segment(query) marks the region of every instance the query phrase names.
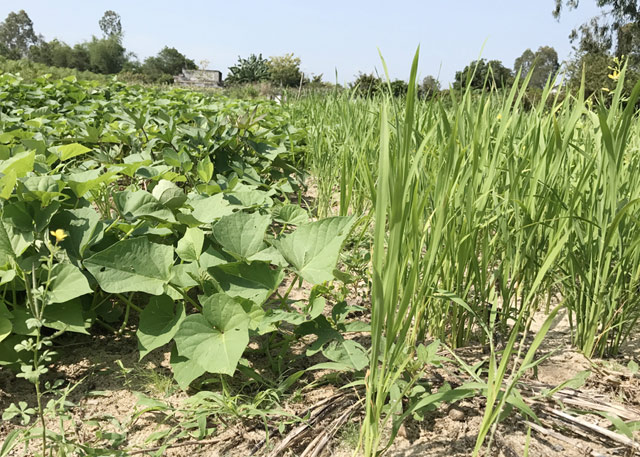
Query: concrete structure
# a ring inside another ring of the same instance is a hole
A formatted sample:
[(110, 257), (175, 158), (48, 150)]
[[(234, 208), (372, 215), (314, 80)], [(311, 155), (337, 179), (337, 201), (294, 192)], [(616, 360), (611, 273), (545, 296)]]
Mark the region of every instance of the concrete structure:
[(193, 87), (209, 87), (213, 88), (218, 87), (222, 87), (222, 73), (217, 70), (183, 70), (181, 74), (174, 77), (174, 83), (177, 85)]

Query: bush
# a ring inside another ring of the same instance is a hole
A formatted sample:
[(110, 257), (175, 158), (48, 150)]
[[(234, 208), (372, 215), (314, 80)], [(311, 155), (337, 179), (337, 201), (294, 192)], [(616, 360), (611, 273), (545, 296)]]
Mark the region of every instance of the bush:
[(127, 59), (126, 54), (126, 49), (122, 46), (121, 41), (119, 36), (111, 36), (107, 38), (101, 39), (94, 37), (86, 45), (89, 57), (90, 69), (96, 73), (109, 74), (119, 73), (122, 69)]
[(229, 67), (229, 73), (224, 81), (229, 84), (240, 84), (253, 83), (270, 80), (270, 75), (269, 70), (268, 61), (262, 57), (262, 53), (258, 55), (252, 54), (247, 58), (245, 59), (238, 57), (238, 62), (235, 66)]
[(365, 97), (369, 97), (379, 93), (382, 87), (382, 80), (378, 77), (371, 73), (372, 74), (359, 73), (359, 74), (355, 81), (350, 84), (350, 88), (355, 90), (358, 94)]
[(271, 81), (278, 86), (287, 87), (296, 87), (304, 83), (301, 71), (300, 70), (300, 58), (294, 56), (292, 52), (278, 57), (271, 57), (268, 63), (268, 67)]

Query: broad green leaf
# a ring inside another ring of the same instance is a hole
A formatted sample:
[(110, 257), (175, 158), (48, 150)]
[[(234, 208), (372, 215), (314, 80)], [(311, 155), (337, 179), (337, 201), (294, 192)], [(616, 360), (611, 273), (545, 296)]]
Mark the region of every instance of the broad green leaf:
[[(3, 285), (13, 281), (16, 276), (16, 272), (13, 268), (9, 270), (0, 270), (0, 285)], [(2, 255), (0, 253), (0, 259), (2, 259)], [(0, 260), (1, 264), (2, 260)]]
[(134, 221), (139, 218), (147, 217), (156, 219), (165, 222), (175, 222), (175, 218), (172, 212), (164, 206), (155, 198), (149, 193), (143, 190), (133, 192), (129, 191), (118, 192), (114, 197), (114, 202), (120, 214), (128, 221)]
[(233, 208), (228, 201), (224, 199), (224, 195), (220, 193), (210, 197), (188, 201), (193, 209), (192, 216), (202, 223), (210, 223), (222, 217), (230, 214), (233, 212)]
[(52, 175), (50, 176), (33, 176), (25, 178), (21, 181), (18, 190), (20, 196), (26, 201), (40, 201), (43, 208), (47, 207), (52, 200), (60, 198), (62, 201), (68, 197), (61, 191), (65, 184), (59, 179), (60, 175)]
[(239, 212), (223, 217), (216, 223), (213, 229), (213, 234), (217, 241), (226, 251), (243, 259), (246, 259), (252, 255), (257, 253), (262, 247), (265, 234), (270, 222), (270, 217), (261, 215), (257, 213), (251, 213)]
[(35, 158), (35, 150), (25, 151), (17, 154), (7, 160), (0, 161), (0, 174), (8, 175), (11, 172), (15, 173), (18, 178), (26, 176), (27, 173), (33, 171)]
[(266, 248), (247, 258), (248, 261), (264, 261), (269, 263), (283, 268), (289, 266), (288, 262), (284, 258), (276, 248), (272, 246)]
[(66, 145), (51, 147), (50, 151), (59, 156), (60, 160), (64, 161), (69, 159), (86, 153), (92, 150), (78, 143), (72, 143)]
[(147, 305), (140, 314), (138, 329), (136, 334), (138, 338), (140, 355), (140, 359), (144, 358), (148, 353), (170, 342), (173, 338), (185, 317), (184, 305), (180, 302), (174, 302), (168, 295), (163, 295), (156, 297), (152, 297)]
[(56, 229), (61, 227), (49, 227), (51, 221), (53, 217), (57, 212), (60, 206), (59, 202), (53, 202), (48, 205), (44, 205), (37, 201), (25, 202), (27, 201), (17, 201), (5, 205), (2, 214), (2, 219), (12, 225), (16, 230), (24, 232), (42, 232), (48, 229)]
[(195, 361), (186, 357), (179, 355), (175, 345), (172, 349), (170, 361), (174, 377), (179, 386), (184, 390), (188, 389), (189, 385), (196, 379), (205, 373), (207, 371)]
[(21, 358), (25, 358), (25, 352), (17, 353), (15, 350), (15, 345), (20, 343), (24, 339), (24, 335), (17, 335), (14, 330), (13, 335), (10, 335), (0, 342), (0, 366), (13, 365), (20, 361), (28, 363), (31, 361), (29, 359), (21, 360)]
[(248, 328), (249, 318), (240, 304), (227, 295), (221, 294), (215, 294), (202, 301), (203, 313), (188, 316), (182, 323), (175, 337), (177, 348), (180, 355), (192, 360), (209, 372), (226, 374), (231, 376), (235, 371), (238, 362), (249, 342)]
[(87, 330), (91, 324), (84, 318), (82, 303), (78, 298), (64, 303), (57, 303), (48, 305), (45, 309), (44, 318), (44, 325), (50, 328), (78, 333), (88, 334)]
[(0, 316), (0, 341), (3, 341), (6, 337), (10, 335), (12, 331), (12, 324), (10, 320), (8, 318)]
[(208, 183), (212, 178), (214, 170), (214, 166), (209, 157), (206, 157), (198, 162), (197, 167), (197, 173), (199, 177), (204, 183)]
[(250, 208), (269, 207), (273, 206), (273, 201), (267, 192), (259, 190), (236, 191), (238, 190), (225, 194), (225, 198), (231, 205), (238, 206), (242, 208)]
[(7, 200), (11, 197), (17, 181), (17, 175), (15, 170), (10, 170), (7, 174), (0, 178), (0, 198)]
[(93, 292), (86, 277), (77, 267), (69, 263), (55, 264), (51, 271), (52, 277), (47, 297), (49, 303), (63, 303), (86, 294)]
[(332, 341), (322, 352), (325, 357), (334, 362), (344, 366), (345, 369), (359, 371), (365, 368), (370, 363), (365, 349), (358, 343), (352, 340), (343, 340), (341, 341)]
[(276, 241), (275, 245), (283, 256), (294, 268), (301, 277), (310, 283), (315, 285), (333, 279), (333, 271), (337, 263), (341, 248), (354, 222), (354, 217), (332, 217), (300, 226), (296, 231)]
[(316, 335), (317, 339), (309, 347), (306, 352), (306, 356), (311, 356), (320, 351), (325, 344), (331, 341), (336, 340), (341, 341), (343, 338), (341, 334), (336, 330), (332, 326), (324, 315), (321, 315), (310, 321), (305, 322), (297, 327), (295, 331), (296, 335)]
[(304, 209), (297, 205), (291, 204), (277, 207), (273, 208), (273, 215), (274, 221), (289, 225), (299, 225), (307, 223), (309, 221), (309, 217), (308, 213)]
[(217, 250), (210, 246), (205, 251), (200, 254), (199, 264), (202, 271), (206, 271), (207, 269), (215, 266), (222, 265), (234, 260), (231, 257), (217, 251)]
[(198, 261), (202, 252), (204, 241), (204, 232), (198, 228), (187, 228), (184, 236), (180, 240), (177, 245), (176, 252), (183, 261)]
[(282, 281), (284, 277), (284, 272), (280, 269), (271, 269), (268, 263), (260, 262), (253, 262), (249, 264), (241, 262), (220, 265), (208, 269), (208, 271), (218, 284), (223, 292), (233, 297), (239, 297), (250, 300), (258, 304), (264, 303), (271, 294), (275, 291)]
[(6, 265), (10, 259), (17, 259), (31, 244), (33, 238), (31, 234), (26, 234), (16, 231), (12, 225), (7, 224), (3, 221), (0, 221), (0, 265)]
[(102, 289), (110, 293), (133, 292), (144, 292), (154, 295), (161, 295), (171, 276), (170, 271), (173, 261), (173, 250), (171, 246), (153, 243), (145, 237), (139, 237), (120, 241), (106, 249), (95, 254), (84, 261), (84, 265), (95, 278)]
[(155, 187), (152, 192), (153, 197), (157, 199), (162, 204), (168, 208), (175, 209), (181, 207), (187, 199), (187, 196), (182, 189), (172, 182), (162, 178)]
[(63, 211), (56, 214), (51, 221), (51, 228), (61, 228), (67, 232), (68, 236), (60, 245), (67, 250), (70, 256), (79, 259), (83, 259), (88, 248), (97, 243), (103, 238), (106, 223), (102, 221), (99, 214), (91, 207), (84, 207), (75, 209)]
[(12, 259), (16, 258), (11, 241), (4, 222), (0, 222), (0, 264), (5, 265)]
[(169, 165), (173, 167), (180, 167), (181, 164), (179, 156), (177, 152), (169, 148), (165, 148), (163, 152), (163, 158), (165, 162)]
[(100, 168), (86, 171), (73, 173), (65, 177), (68, 185), (77, 197), (81, 197), (91, 190), (97, 189), (103, 185), (109, 184), (117, 179), (117, 173), (114, 171), (109, 171), (105, 173), (102, 173)]
[[(184, 291), (188, 290), (189, 288), (197, 286), (200, 283), (196, 280), (201, 276), (198, 264), (194, 262), (192, 263), (185, 263), (173, 266), (171, 269), (172, 276), (170, 282)], [(176, 292), (177, 296), (181, 299), (184, 297), (172, 288), (168, 288), (169, 294), (172, 291)]]

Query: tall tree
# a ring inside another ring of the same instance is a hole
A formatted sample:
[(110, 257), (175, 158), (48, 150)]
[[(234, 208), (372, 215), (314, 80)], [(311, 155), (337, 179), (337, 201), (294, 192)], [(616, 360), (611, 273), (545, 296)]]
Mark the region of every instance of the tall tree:
[(37, 44), (32, 46), (29, 51), (29, 58), (35, 62), (58, 67), (66, 67), (70, 68), (74, 67), (74, 53), (72, 48), (65, 43), (57, 39), (55, 39), (49, 42), (42, 40)]
[(184, 69), (192, 70), (197, 68), (196, 63), (181, 53), (176, 49), (165, 46), (157, 55), (146, 59), (140, 70), (150, 82), (173, 82), (173, 76), (178, 75)]
[(558, 55), (553, 47), (545, 46), (541, 46), (535, 53), (529, 49), (525, 50), (522, 55), (515, 60), (514, 67), (514, 72), (520, 70), (523, 78), (527, 76), (532, 71), (531, 77), (529, 85), (532, 87), (543, 88), (547, 82), (548, 78), (557, 72), (560, 66), (558, 60)]
[(381, 90), (383, 86), (383, 82), (379, 77), (372, 73), (369, 74), (365, 73), (359, 73), (355, 81), (349, 85), (351, 89), (355, 89), (358, 94), (362, 96), (368, 97), (377, 94)]
[(119, 73), (122, 69), (127, 60), (126, 50), (122, 45), (118, 36), (114, 36), (107, 38), (99, 39), (94, 36), (90, 42), (86, 43), (86, 47), (89, 57), (90, 70), (98, 73), (107, 74), (112, 74)]
[(106, 38), (118, 36), (122, 36), (122, 31), (121, 18), (115, 11), (111, 10), (106, 10), (99, 22), (99, 26), (105, 37)]
[[(578, 41), (577, 49), (579, 52), (598, 53), (608, 52), (612, 47), (615, 40), (620, 38), (619, 30), (629, 24), (634, 24), (635, 29), (640, 27), (640, 7), (637, 0), (595, 0), (597, 6), (602, 9), (602, 14), (593, 18), (572, 32), (570, 36), (572, 41)], [(554, 17), (559, 18), (565, 8), (569, 10), (576, 9), (579, 5), (579, 0), (555, 0)]]
[(288, 87), (298, 86), (301, 82), (302, 78), (302, 74), (300, 70), (300, 65), (301, 61), (299, 57), (294, 57), (294, 53), (289, 53), (282, 56), (274, 56), (270, 57), (268, 64), (270, 76), (272, 81), (279, 86)]
[(419, 95), (423, 98), (432, 98), (440, 92), (441, 87), (440, 83), (437, 78), (431, 75), (427, 75), (422, 81), (418, 89)]
[(7, 17), (0, 25), (0, 54), (11, 59), (19, 59), (27, 56), (30, 47), (38, 42), (38, 37), (34, 31), (32, 22), (28, 15), (23, 9), (17, 13), (13, 12), (9, 13)]
[(459, 89), (465, 88), (468, 83), (474, 89), (480, 89), (484, 88), (489, 89), (495, 85), (496, 88), (502, 88), (509, 87), (513, 81), (513, 77), (512, 72), (509, 68), (505, 67), (501, 61), (497, 60), (486, 61), (486, 59), (481, 59), (477, 61), (473, 61), (461, 71), (457, 71), (455, 75), (454, 88)]

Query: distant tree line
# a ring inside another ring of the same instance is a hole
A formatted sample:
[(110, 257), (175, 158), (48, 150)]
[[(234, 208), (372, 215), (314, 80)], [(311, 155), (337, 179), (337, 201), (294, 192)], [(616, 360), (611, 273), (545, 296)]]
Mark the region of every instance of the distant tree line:
[[(157, 55), (140, 60), (123, 46), (124, 33), (120, 16), (115, 11), (107, 10), (97, 23), (102, 33), (100, 37), (92, 36), (90, 40), (76, 44), (72, 46), (56, 38), (49, 41), (35, 32), (32, 20), (23, 9), (18, 12), (11, 12), (0, 25), (0, 56), (13, 60), (25, 59), (45, 65), (93, 72), (100, 74), (122, 74), (126, 79), (149, 83), (172, 83), (174, 76), (180, 74), (184, 68), (188, 70), (199, 68), (196, 63), (174, 48), (166, 46), (159, 51)], [(231, 85), (239, 85), (266, 82), (278, 87), (297, 87), (301, 85), (322, 85), (322, 75), (308, 77), (300, 69), (300, 58), (290, 53), (282, 56), (274, 56), (266, 59), (259, 55), (252, 54), (247, 58), (239, 58), (237, 64), (229, 68), (229, 73), (225, 82)]]
[[(35, 32), (32, 21), (24, 10), (10, 13), (0, 25), (0, 56), (15, 60), (24, 59), (50, 66), (63, 67), (103, 74), (123, 74), (129, 79), (150, 83), (169, 83), (184, 69), (197, 69), (196, 63), (174, 48), (166, 46), (155, 55), (141, 61), (123, 46), (123, 30), (120, 16), (114, 11), (106, 11), (98, 23), (102, 35), (71, 46), (58, 39), (46, 40)], [(580, 86), (583, 78), (587, 95), (611, 91), (617, 82), (620, 69), (627, 63), (626, 91), (640, 78), (640, 8), (637, 0), (595, 0), (603, 13), (574, 30), (569, 37), (574, 46), (573, 56), (563, 63), (569, 86), (574, 89)], [(465, 68), (456, 72), (452, 89), (459, 90), (469, 87), (475, 90), (501, 89), (511, 87), (517, 75), (522, 79), (529, 78), (529, 91), (534, 93), (541, 90), (558, 72), (561, 66), (554, 48), (542, 45), (535, 51), (527, 49), (514, 62), (513, 69), (506, 66), (499, 60), (480, 59), (469, 63)], [(225, 84), (239, 86), (258, 83), (265, 83), (277, 88), (296, 87), (326, 87), (321, 75), (305, 75), (300, 69), (301, 59), (291, 53), (266, 59), (260, 54), (252, 54), (245, 58), (239, 57), (237, 63), (229, 68)], [(407, 93), (406, 81), (395, 80), (388, 84), (375, 74), (359, 73), (350, 87), (363, 96), (370, 96), (389, 90), (393, 96), (401, 96)], [(434, 76), (426, 76), (417, 88), (419, 96), (426, 98), (437, 96), (441, 91), (440, 83)], [(565, 9), (578, 8), (577, 0), (555, 0), (554, 16), (559, 17)]]
[(115, 11), (107, 10), (98, 22), (102, 37), (92, 36), (90, 40), (76, 44), (72, 46), (58, 39), (46, 40), (35, 32), (32, 21), (24, 10), (17, 12), (11, 12), (4, 21), (0, 23), (0, 56), (14, 60), (24, 59), (50, 66), (69, 68), (101, 74), (114, 74), (123, 73), (142, 82), (153, 83), (173, 83), (173, 76), (178, 74), (184, 69), (197, 69), (196, 63), (174, 48), (166, 46), (155, 56), (149, 57), (140, 62), (134, 54), (127, 51), (123, 44), (124, 35), (120, 17)]
[[(573, 45), (573, 54), (563, 63), (565, 80), (571, 90), (576, 90), (584, 83), (585, 95), (601, 95), (612, 91), (618, 82), (620, 71), (626, 64), (626, 76), (624, 82), (624, 92), (629, 93), (634, 85), (640, 80), (640, 5), (638, 0), (595, 0), (602, 13), (573, 30), (569, 38)], [(557, 75), (561, 68), (556, 50), (549, 46), (540, 46), (536, 52), (528, 48), (515, 61), (512, 69), (504, 65), (502, 61), (481, 59), (469, 63), (464, 69), (457, 71), (451, 89), (461, 90), (467, 87), (476, 90), (507, 89), (512, 86), (518, 73), (521, 81), (529, 77), (528, 94), (534, 98)], [(360, 73), (351, 85), (360, 95), (369, 96), (384, 91), (388, 87), (381, 78), (373, 74)], [(418, 87), (418, 94), (424, 97), (432, 97), (441, 93), (440, 84), (434, 76), (427, 76)], [(554, 16), (558, 19), (564, 9), (576, 9), (580, 3), (576, 0), (555, 0)], [(390, 83), (392, 95), (403, 95), (407, 92), (406, 82), (397, 80)]]

